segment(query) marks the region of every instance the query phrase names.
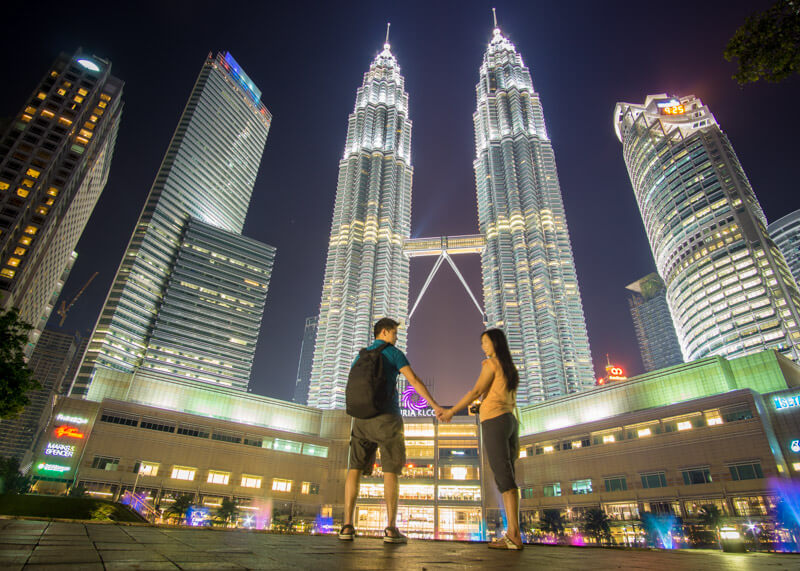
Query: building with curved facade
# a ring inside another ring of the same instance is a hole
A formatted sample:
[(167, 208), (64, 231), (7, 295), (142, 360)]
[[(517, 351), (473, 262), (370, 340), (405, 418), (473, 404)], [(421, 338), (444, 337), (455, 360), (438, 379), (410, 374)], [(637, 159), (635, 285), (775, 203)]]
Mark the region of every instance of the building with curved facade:
[[(410, 238), (412, 175), (410, 147), (412, 126), (408, 112), (408, 97), (398, 63), (387, 42), (382, 50), (372, 62), (356, 95), (355, 108), (349, 117), (344, 155), (339, 165), (339, 173), (330, 238), (322, 291), (319, 318), (308, 400), (310, 406), (325, 409), (344, 408), (345, 385), (352, 361), (359, 350), (371, 342), (373, 323), (384, 316), (404, 323), (408, 313), (409, 260), (403, 253), (404, 240)], [(397, 346), (404, 351), (406, 340), (406, 328), (400, 327)]]
[(511, 352), (520, 374), (517, 400), (522, 405), (580, 391), (594, 385), (594, 377), (587, 332), (552, 144), (547, 133), (539, 94), (534, 90), (530, 72), (513, 44), (496, 27), (484, 56), (476, 91), (477, 108), (473, 116), (476, 150), (474, 163), (480, 232), (486, 237), (486, 247), (482, 257), (483, 294), (488, 326), (501, 328), (506, 332)]
[(768, 232), (782, 253), (796, 282), (800, 285), (800, 210), (797, 210), (777, 220), (768, 225)]
[(615, 132), (623, 147), (623, 154), (659, 274), (666, 284), (668, 301), (684, 356), (689, 361), (712, 355), (739, 356), (774, 348), (796, 362), (800, 356), (800, 294), (781, 253), (767, 232), (765, 216), (730, 142), (708, 107), (694, 95), (676, 98), (661, 94), (648, 96), (643, 104), (617, 103), (613, 117)]

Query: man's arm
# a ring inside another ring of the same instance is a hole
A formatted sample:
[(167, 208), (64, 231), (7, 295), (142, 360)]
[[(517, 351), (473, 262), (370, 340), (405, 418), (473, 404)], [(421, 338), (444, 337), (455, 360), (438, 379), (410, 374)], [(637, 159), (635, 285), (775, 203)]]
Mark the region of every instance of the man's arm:
[(444, 410), (434, 399), (422, 381), (417, 376), (409, 364), (399, 370), (400, 371), (420, 396), (426, 400), (437, 413), (442, 410)]

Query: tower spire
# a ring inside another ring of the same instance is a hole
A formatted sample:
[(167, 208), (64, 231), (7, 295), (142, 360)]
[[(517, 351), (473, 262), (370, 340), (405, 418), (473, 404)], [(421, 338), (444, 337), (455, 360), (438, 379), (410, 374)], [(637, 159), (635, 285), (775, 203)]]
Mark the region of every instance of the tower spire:
[(387, 22), (386, 36), (385, 41), (385, 45), (389, 45), (389, 40), (390, 24), (391, 26), (390, 22)]
[(492, 10), (493, 14), (494, 26), (495, 29), (498, 28), (497, 18), (496, 13), (496, 8), (493, 7)]

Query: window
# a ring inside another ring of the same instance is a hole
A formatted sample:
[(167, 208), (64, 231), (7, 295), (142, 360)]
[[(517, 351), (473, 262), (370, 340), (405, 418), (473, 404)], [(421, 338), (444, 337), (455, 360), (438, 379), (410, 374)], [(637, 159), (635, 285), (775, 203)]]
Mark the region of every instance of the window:
[(572, 493), (577, 495), (588, 494), (592, 494), (592, 486), (591, 479), (585, 479), (572, 482)]
[(303, 494), (318, 495), (320, 487), (319, 484), (307, 482), (303, 482), (301, 488), (301, 493)]
[(665, 472), (653, 472), (651, 473), (641, 474), (642, 487), (646, 489), (653, 488), (667, 487)]
[(261, 448), (263, 443), (262, 438), (245, 437), (243, 441), (244, 444), (247, 445)]
[(328, 447), (324, 446), (315, 445), (306, 443), (307, 444), (303, 444), (302, 453), (305, 455), (315, 456), (323, 458), (327, 458), (328, 454)]
[(301, 443), (293, 441), (280, 439), (276, 438), (273, 443), (273, 449), (279, 451), (289, 452), (294, 453), (301, 453)]
[(242, 437), (237, 435), (232, 434), (228, 434), (221, 432), (215, 432), (211, 435), (211, 439), (225, 442), (236, 443), (242, 443)]
[(290, 492), (292, 487), (292, 481), (290, 480), (279, 479), (275, 478), (272, 483), (272, 490), (275, 491), (286, 492)]
[(683, 480), (685, 485), (690, 485), (711, 483), (712, 479), (710, 475), (710, 470), (707, 468), (696, 468), (698, 469), (693, 469), (682, 471)]
[(191, 481), (194, 480), (196, 469), (191, 467), (173, 466), (171, 478), (175, 479)]
[(139, 461), (135, 463), (133, 471), (134, 473), (138, 473), (141, 476), (156, 476), (158, 473), (159, 463)]
[(229, 472), (213, 471), (209, 471), (208, 475), (207, 482), (213, 484), (227, 485), (229, 482), (230, 474)]
[(116, 471), (118, 468), (120, 459), (118, 458), (95, 456), (92, 463), (92, 468), (109, 471)]
[(175, 425), (165, 424), (159, 422), (155, 422), (151, 420), (145, 420), (143, 419), (140, 424), (141, 429), (142, 428), (159, 431), (173, 433), (175, 432)]
[(543, 495), (546, 497), (554, 497), (561, 496), (561, 490), (560, 483), (553, 483), (544, 485), (543, 490)]
[(763, 472), (759, 461), (752, 463), (748, 463), (729, 466), (732, 479), (736, 481), (743, 480), (758, 479), (763, 478)]
[(533, 488), (522, 488), (521, 491), (521, 498), (524, 499), (530, 499), (534, 498), (534, 492)]
[(608, 478), (604, 479), (605, 489), (608, 492), (623, 491), (627, 491), (627, 484), (625, 476), (620, 476), (618, 477)]
[(119, 413), (103, 412), (100, 419), (102, 423), (103, 422), (118, 424), (129, 426), (137, 426), (138, 422), (137, 417), (127, 415)]
[(241, 484), (242, 487), (255, 488), (261, 488), (262, 480), (261, 476), (247, 475), (242, 475)]
[(177, 428), (177, 434), (190, 436), (195, 437), (204, 438), (208, 438), (210, 433), (210, 429), (203, 427), (186, 425), (182, 425)]

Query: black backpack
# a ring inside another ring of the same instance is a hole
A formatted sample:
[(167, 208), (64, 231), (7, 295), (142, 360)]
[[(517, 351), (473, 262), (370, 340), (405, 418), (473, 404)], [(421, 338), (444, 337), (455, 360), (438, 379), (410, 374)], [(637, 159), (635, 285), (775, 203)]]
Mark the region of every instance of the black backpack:
[(355, 418), (366, 419), (374, 417), (386, 411), (389, 392), (384, 372), (382, 354), (383, 350), (392, 344), (385, 342), (382, 346), (372, 349), (365, 348), (360, 350), (358, 359), (351, 368), (348, 378), (345, 394), (347, 414)]

